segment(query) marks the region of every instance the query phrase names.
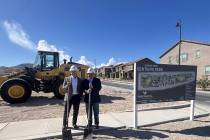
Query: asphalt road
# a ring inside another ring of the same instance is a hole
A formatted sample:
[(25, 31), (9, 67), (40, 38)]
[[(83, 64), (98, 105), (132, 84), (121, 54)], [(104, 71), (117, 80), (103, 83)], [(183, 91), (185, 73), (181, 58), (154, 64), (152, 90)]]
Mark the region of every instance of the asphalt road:
[[(209, 93), (205, 93), (201, 91), (197, 91), (199, 92), (196, 92), (196, 105), (197, 105), (203, 108), (204, 109), (209, 111), (210, 113), (210, 91)], [(133, 85), (128, 85), (120, 83), (115, 83), (106, 81), (102, 81), (102, 84), (109, 86), (119, 87), (121, 88), (133, 90)]]
[(205, 93), (201, 91), (197, 91), (199, 92), (196, 92), (196, 104), (201, 105), (204, 109), (209, 111), (210, 113), (210, 93)]

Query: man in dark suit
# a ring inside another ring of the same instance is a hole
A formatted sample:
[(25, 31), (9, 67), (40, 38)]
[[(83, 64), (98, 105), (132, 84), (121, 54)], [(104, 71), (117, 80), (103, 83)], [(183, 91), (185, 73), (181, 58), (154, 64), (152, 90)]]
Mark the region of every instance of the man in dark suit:
[(92, 126), (92, 109), (94, 113), (95, 127), (95, 129), (98, 129), (99, 127), (99, 104), (101, 101), (100, 97), (99, 92), (100, 91), (102, 87), (101, 88), (101, 83), (100, 79), (99, 79), (95, 77), (95, 73), (94, 69), (90, 68), (89, 68), (87, 72), (88, 76), (88, 79), (86, 79), (86, 85), (90, 86), (89, 87), (89, 89), (85, 92), (85, 96), (84, 101), (86, 103), (86, 107), (87, 117), (88, 115), (88, 106), (89, 98), (89, 94), (91, 94), (91, 108), (90, 115), (91, 113), (90, 117), (91, 116), (90, 120), (91, 120), (89, 125)]
[(63, 84), (63, 88), (67, 91), (65, 95), (64, 102), (65, 100), (65, 107), (63, 123), (65, 126), (66, 122), (65, 123), (66, 119), (65, 119), (67, 115), (67, 94), (69, 94), (69, 108), (68, 112), (69, 114), (72, 104), (73, 106), (73, 115), (72, 124), (73, 128), (77, 129), (78, 128), (77, 123), (78, 112), (79, 112), (80, 101), (83, 95), (83, 91), (84, 91), (83, 87), (83, 83), (82, 79), (80, 79), (77, 75), (78, 68), (74, 65), (72, 65), (70, 69), (71, 73), (71, 76), (67, 77), (65, 77)]

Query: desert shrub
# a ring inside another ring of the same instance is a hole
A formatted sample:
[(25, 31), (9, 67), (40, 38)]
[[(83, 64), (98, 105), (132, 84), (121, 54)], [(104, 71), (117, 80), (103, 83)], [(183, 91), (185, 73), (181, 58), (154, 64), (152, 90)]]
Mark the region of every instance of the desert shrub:
[(206, 89), (210, 84), (210, 83), (207, 77), (205, 76), (204, 76), (199, 80), (197, 82), (198, 88), (199, 86), (202, 90), (206, 90)]

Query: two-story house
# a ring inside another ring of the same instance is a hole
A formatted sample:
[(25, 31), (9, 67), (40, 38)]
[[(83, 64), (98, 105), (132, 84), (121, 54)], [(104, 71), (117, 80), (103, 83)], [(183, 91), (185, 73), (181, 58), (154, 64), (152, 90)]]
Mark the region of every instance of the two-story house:
[(160, 63), (163, 64), (179, 64), (179, 46), (181, 42), (180, 53), (180, 64), (183, 65), (193, 65), (197, 66), (197, 80), (198, 80), (203, 77), (201, 76), (206, 76), (210, 78), (210, 44), (206, 43), (198, 42), (194, 41), (182, 40), (182, 41), (177, 43), (163, 53), (160, 57)]

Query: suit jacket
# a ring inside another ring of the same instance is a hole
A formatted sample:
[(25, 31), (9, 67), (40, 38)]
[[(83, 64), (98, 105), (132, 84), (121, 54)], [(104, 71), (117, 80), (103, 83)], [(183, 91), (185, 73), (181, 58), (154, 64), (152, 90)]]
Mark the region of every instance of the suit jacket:
[[(77, 91), (78, 95), (73, 95), (72, 98), (77, 101), (77, 100), (80, 101), (81, 97), (82, 99), (84, 89), (83, 84), (83, 80), (81, 78), (77, 77)], [(69, 81), (71, 83), (69, 89), (70, 87), (69, 92), (69, 94), (72, 95), (73, 91), (72, 83), (71, 80), (71, 76), (67, 77), (66, 76), (63, 83), (63, 87), (66, 92), (67, 93), (68, 91), (68, 86), (67, 82)], [(66, 93), (65, 96), (64, 101), (66, 101), (67, 97), (67, 95)]]
[[(91, 94), (91, 103), (97, 103), (101, 102), (101, 98), (100, 97), (99, 92), (101, 89), (102, 88), (100, 79), (94, 77), (92, 81), (92, 84), (93, 88)], [(89, 94), (85, 93), (85, 95), (84, 102), (87, 103), (88, 103), (89, 99)], [(88, 89), (89, 87), (89, 80), (87, 79), (85, 79), (85, 89)]]

